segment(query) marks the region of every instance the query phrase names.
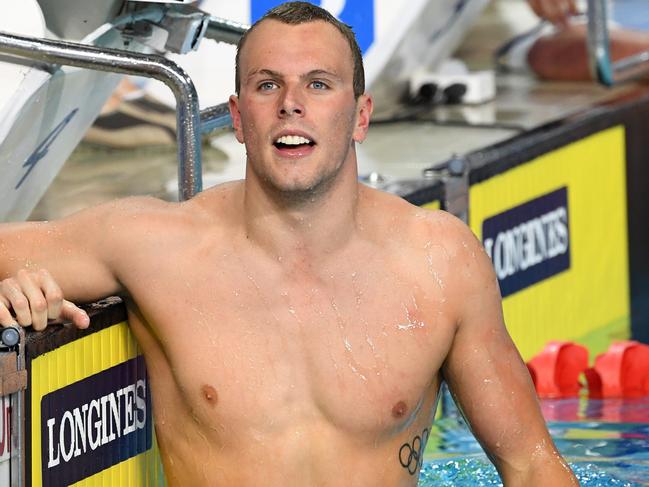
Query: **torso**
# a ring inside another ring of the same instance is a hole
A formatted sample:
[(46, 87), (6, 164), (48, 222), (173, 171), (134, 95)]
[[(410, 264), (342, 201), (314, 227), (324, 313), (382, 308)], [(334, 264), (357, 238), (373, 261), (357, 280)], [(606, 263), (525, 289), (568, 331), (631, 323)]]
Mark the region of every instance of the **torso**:
[[(353, 239), (341, 253), (317, 263), (271, 258), (223, 222), (214, 232), (201, 221), (188, 220), (178, 227), (168, 223), (169, 233), (139, 247), (119, 276), (130, 295), (130, 322), (146, 357), (152, 383), (156, 431), (170, 485), (416, 486), (415, 457), (403, 454), (412, 449), (414, 438), (426, 435), (432, 421), (440, 382), (440, 369), (455, 334), (455, 316), (445, 283), (450, 268), (448, 251), (443, 244), (420, 236), (414, 229), (417, 219), (436, 219), (387, 196), (373, 195), (393, 216), (383, 229), (368, 229), (366, 238)], [(376, 239), (383, 232), (393, 238)], [(189, 238), (200, 233), (203, 239)]]

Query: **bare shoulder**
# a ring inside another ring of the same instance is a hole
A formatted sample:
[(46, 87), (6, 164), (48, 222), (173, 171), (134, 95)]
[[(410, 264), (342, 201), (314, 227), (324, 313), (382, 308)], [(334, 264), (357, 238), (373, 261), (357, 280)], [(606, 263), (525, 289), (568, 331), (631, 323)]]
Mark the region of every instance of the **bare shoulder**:
[(163, 227), (166, 220), (169, 224), (174, 220), (179, 220), (180, 210), (178, 203), (167, 202), (153, 197), (143, 196), (134, 196), (107, 202), (96, 206), (90, 207), (50, 223), (53, 231), (64, 239), (74, 241), (78, 236), (83, 235), (84, 239), (95, 248), (103, 248), (109, 251), (116, 251), (115, 246), (128, 241), (140, 240), (143, 235)]
[(111, 267), (120, 268), (135, 258), (153, 257), (163, 250), (169, 251), (180, 248), (187, 248), (199, 241), (207, 234), (223, 233), (228, 229), (221, 229), (227, 218), (227, 209), (233, 207), (220, 200), (231, 198), (232, 188), (227, 185), (206, 191), (185, 202), (170, 202), (147, 196), (137, 196), (120, 199), (82, 210), (75, 214), (48, 224), (47, 233), (54, 235), (75, 253), (87, 253), (96, 257)]
[(89, 220), (103, 226), (105, 231), (111, 233), (115, 231), (140, 237), (144, 234), (156, 234), (158, 238), (177, 235), (191, 237), (191, 228), (200, 228), (205, 231), (210, 226), (221, 222), (227, 218), (226, 214), (231, 205), (227, 202), (232, 196), (234, 186), (230, 184), (209, 189), (184, 202), (171, 202), (148, 196), (137, 196), (120, 199), (84, 211), (77, 216), (69, 217)]
[(449, 306), (457, 304), (458, 312), (462, 305), (463, 299), (471, 295), (484, 295), (485, 290), (489, 290), (492, 299), (499, 300), (499, 291), (492, 264), (482, 245), (468, 226), (455, 216), (445, 211), (428, 209), (415, 206), (396, 196), (378, 192), (367, 194), (376, 222), (377, 234), (375, 239), (384, 243), (383, 247), (392, 252), (401, 267), (417, 278), (423, 286), (440, 288), (444, 290), (445, 299)]
[(373, 217), (383, 222), (376, 224), (377, 228), (389, 233), (389, 240), (407, 248), (421, 248), (443, 245), (447, 252), (455, 254), (481, 250), (482, 246), (467, 225), (455, 216), (443, 210), (422, 208), (411, 204), (400, 197), (364, 187), (364, 195), (373, 211)]

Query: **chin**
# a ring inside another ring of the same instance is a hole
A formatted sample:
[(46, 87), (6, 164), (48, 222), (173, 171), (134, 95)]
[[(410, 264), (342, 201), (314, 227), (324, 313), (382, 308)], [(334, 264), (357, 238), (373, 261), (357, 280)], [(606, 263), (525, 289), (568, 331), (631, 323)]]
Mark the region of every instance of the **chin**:
[(328, 176), (314, 178), (309, 180), (293, 181), (279, 181), (267, 180), (269, 186), (275, 190), (282, 200), (294, 202), (306, 202), (311, 201), (315, 198), (327, 192), (334, 180), (334, 175), (326, 175)]

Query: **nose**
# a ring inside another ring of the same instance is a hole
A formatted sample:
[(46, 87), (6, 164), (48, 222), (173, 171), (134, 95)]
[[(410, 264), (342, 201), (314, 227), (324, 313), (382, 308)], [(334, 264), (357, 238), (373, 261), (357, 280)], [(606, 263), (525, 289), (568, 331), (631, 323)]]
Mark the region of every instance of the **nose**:
[(294, 87), (290, 87), (286, 86), (279, 105), (279, 114), (280, 118), (285, 118), (295, 116), (303, 116), (305, 112), (305, 108), (298, 89)]

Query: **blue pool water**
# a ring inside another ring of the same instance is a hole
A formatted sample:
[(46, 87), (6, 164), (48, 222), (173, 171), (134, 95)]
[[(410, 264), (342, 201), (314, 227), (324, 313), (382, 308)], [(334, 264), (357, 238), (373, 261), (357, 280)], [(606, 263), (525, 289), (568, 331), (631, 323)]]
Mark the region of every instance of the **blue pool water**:
[[(588, 487), (611, 486), (638, 486), (649, 485), (649, 398), (621, 400), (589, 400), (585, 398), (546, 400), (542, 402), (543, 412), (556, 445), (573, 469), (582, 486)], [(452, 409), (433, 426), (420, 476), (419, 487), (456, 486), (496, 486), (502, 484), (495, 469), (458, 414)]]

